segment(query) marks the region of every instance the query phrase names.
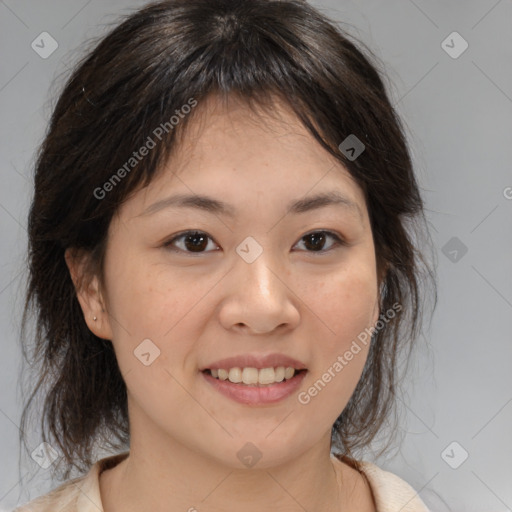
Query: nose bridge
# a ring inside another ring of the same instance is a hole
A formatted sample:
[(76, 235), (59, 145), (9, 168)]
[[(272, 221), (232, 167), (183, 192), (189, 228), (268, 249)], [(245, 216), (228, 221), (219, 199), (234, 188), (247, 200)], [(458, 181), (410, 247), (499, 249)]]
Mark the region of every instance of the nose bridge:
[(252, 295), (255, 291), (259, 296), (265, 296), (267, 300), (272, 298), (271, 296), (275, 294), (276, 288), (279, 288), (280, 282), (276, 275), (278, 265), (275, 258), (272, 253), (268, 248), (264, 249), (259, 243), (252, 239), (243, 242), (237, 249), (239, 259), (236, 263), (236, 274), (242, 288), (246, 288), (250, 289)]
[(276, 270), (277, 264), (270, 251), (263, 251), (255, 260), (249, 263), (241, 258), (237, 263), (234, 277), (235, 281), (233, 288), (234, 292), (230, 301), (234, 309), (227, 308), (235, 315), (231, 316), (228, 324), (245, 325), (251, 332), (259, 334), (271, 332), (279, 326), (295, 325), (297, 321), (297, 313), (286, 292), (286, 288), (276, 274), (279, 270)]
[(235, 256), (232, 263), (228, 286), (225, 290), (219, 317), (222, 324), (227, 329), (244, 327), (254, 334), (270, 333), (279, 327), (295, 328), (300, 321), (300, 314), (294, 300), (289, 296), (284, 277), (279, 275), (283, 273), (285, 265), (278, 260), (277, 252), (262, 246), (253, 238), (249, 237), (237, 247)]

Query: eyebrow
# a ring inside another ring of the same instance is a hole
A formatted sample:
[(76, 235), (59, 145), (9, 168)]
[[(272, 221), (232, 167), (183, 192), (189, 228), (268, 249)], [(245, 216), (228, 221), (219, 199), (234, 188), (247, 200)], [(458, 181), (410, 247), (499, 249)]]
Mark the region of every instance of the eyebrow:
[[(139, 216), (149, 216), (163, 209), (172, 207), (189, 208), (195, 208), (215, 215), (219, 215), (232, 218), (236, 216), (236, 210), (233, 206), (221, 201), (207, 196), (194, 194), (194, 195), (179, 194), (165, 198), (154, 203), (142, 212)], [(315, 195), (290, 202), (287, 206), (286, 214), (299, 214), (309, 212), (321, 208), (329, 206), (342, 206), (355, 213), (362, 219), (363, 215), (361, 210), (358, 204), (347, 197), (335, 191), (322, 192)]]

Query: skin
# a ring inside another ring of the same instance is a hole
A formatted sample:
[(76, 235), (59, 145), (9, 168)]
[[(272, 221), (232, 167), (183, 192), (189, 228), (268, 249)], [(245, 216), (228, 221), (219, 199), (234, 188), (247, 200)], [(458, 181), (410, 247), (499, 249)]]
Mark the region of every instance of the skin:
[[(207, 384), (198, 369), (221, 358), (248, 353), (282, 352), (303, 362), (309, 370), (298, 392), (308, 390), (349, 347), (354, 339), (378, 320), (378, 283), (374, 243), (363, 192), (343, 166), (326, 152), (282, 103), (271, 115), (256, 115), (243, 104), (232, 100), (227, 109), (213, 97), (199, 106), (202, 114), (188, 127), (183, 144), (148, 187), (137, 191), (120, 207), (109, 228), (103, 289), (95, 276), (88, 286), (76, 290), (88, 327), (98, 336), (112, 341), (127, 388), (131, 434), (130, 457), (100, 476), (100, 486), (105, 512), (191, 510), (218, 512), (275, 510), (290, 511), (375, 510), (371, 492), (363, 476), (347, 465), (336, 471), (330, 457), (330, 434), (332, 425), (349, 400), (360, 377), (369, 349), (365, 347), (306, 405), (299, 403), (296, 393), (275, 404), (252, 406), (231, 401)], [(175, 193), (204, 194), (232, 205), (237, 214), (231, 218), (191, 208), (168, 207), (150, 215), (141, 215), (150, 205)], [(320, 192), (336, 190), (358, 205), (358, 210), (333, 204), (300, 214), (286, 214), (285, 204)], [(209, 236), (202, 252), (192, 252), (183, 238), (173, 244), (181, 253), (163, 245), (175, 235), (189, 229), (202, 231)], [(251, 265), (236, 253), (237, 245), (251, 235), (264, 251)], [(133, 353), (144, 339), (151, 339), (161, 354), (147, 367)], [(242, 464), (236, 454), (248, 441), (257, 447), (263, 456), (251, 469)], [(305, 235), (317, 230), (331, 231), (345, 238), (347, 244), (338, 246), (328, 235), (318, 251)], [(84, 260), (66, 252), (66, 261), (76, 284)]]

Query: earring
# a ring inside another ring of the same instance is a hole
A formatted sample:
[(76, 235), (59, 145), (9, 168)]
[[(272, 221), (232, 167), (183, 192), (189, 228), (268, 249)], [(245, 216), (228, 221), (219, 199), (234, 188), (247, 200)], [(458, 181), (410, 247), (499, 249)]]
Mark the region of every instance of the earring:
[(93, 320), (96, 321), (97, 319), (96, 315), (95, 317), (94, 315)]

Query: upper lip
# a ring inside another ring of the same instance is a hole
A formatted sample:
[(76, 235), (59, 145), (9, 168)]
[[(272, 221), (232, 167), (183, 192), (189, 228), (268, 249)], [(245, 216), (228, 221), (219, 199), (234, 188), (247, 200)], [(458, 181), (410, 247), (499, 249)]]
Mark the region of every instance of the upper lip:
[(298, 370), (306, 369), (304, 363), (284, 354), (275, 353), (265, 355), (257, 354), (245, 354), (231, 357), (215, 361), (201, 368), (200, 371), (203, 371), (207, 369), (226, 369), (238, 367), (241, 368), (250, 367), (258, 369), (283, 366), (284, 367), (292, 367)]

